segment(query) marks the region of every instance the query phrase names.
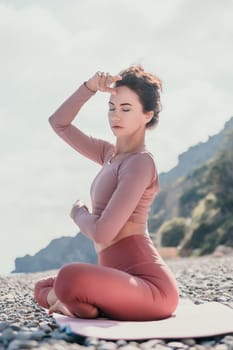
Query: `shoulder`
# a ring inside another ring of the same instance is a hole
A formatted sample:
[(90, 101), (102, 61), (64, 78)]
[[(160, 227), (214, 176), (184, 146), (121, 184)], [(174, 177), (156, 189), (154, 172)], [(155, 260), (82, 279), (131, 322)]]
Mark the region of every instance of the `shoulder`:
[(121, 169), (124, 173), (127, 171), (129, 175), (137, 176), (142, 178), (146, 178), (151, 181), (155, 180), (157, 177), (157, 171), (154, 160), (153, 155), (147, 151), (143, 152), (139, 152), (130, 154), (129, 156), (125, 158), (121, 165)]
[(152, 154), (146, 151), (144, 152), (139, 152), (130, 154), (125, 160), (125, 165), (129, 165), (134, 166), (132, 165), (139, 166), (144, 166), (147, 168), (154, 168), (155, 166), (155, 164), (154, 159)]

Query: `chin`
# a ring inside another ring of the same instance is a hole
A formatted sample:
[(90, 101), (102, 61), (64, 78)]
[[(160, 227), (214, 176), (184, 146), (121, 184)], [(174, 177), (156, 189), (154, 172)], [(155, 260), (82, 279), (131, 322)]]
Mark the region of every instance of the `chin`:
[(122, 135), (123, 133), (123, 129), (111, 129), (114, 135)]

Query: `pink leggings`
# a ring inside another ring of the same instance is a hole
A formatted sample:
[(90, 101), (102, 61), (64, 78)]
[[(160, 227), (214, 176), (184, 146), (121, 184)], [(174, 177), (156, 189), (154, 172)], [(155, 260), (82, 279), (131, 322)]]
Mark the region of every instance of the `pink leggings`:
[(158, 254), (150, 238), (145, 235), (132, 235), (121, 240), (101, 251), (98, 257), (98, 265), (83, 263), (74, 263), (68, 264), (61, 268), (56, 277), (43, 280), (36, 283), (35, 288), (35, 299), (41, 306), (48, 307), (47, 300), (47, 294), (53, 286), (59, 300), (64, 303), (71, 313), (83, 318), (91, 318), (96, 309), (106, 317), (117, 320), (130, 320), (140, 321), (153, 320), (165, 318), (170, 316), (176, 308), (178, 302), (179, 296), (177, 285), (173, 275), (166, 264)]

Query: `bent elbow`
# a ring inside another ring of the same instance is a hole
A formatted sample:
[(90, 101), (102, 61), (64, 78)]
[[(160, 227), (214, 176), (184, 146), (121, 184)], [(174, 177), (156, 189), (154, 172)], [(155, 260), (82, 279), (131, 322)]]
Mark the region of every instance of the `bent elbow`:
[(48, 119), (49, 123), (52, 128), (57, 134), (61, 134), (64, 130), (65, 126), (63, 125), (61, 125), (58, 123), (56, 121), (55, 115), (51, 115)]
[(51, 126), (53, 127), (51, 128), (55, 128), (58, 127), (58, 123), (56, 121), (56, 116), (53, 114), (49, 116), (48, 121)]
[(48, 119), (48, 121), (51, 127), (54, 128), (55, 124), (53, 117), (53, 115), (51, 115)]

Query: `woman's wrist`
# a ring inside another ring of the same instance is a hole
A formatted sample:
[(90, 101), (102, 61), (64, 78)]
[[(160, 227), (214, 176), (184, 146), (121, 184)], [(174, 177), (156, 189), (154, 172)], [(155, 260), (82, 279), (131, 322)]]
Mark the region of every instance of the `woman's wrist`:
[(90, 92), (95, 93), (97, 92), (97, 90), (93, 90), (95, 89), (89, 87), (87, 83), (89, 82), (86, 81), (83, 83), (84, 85)]

